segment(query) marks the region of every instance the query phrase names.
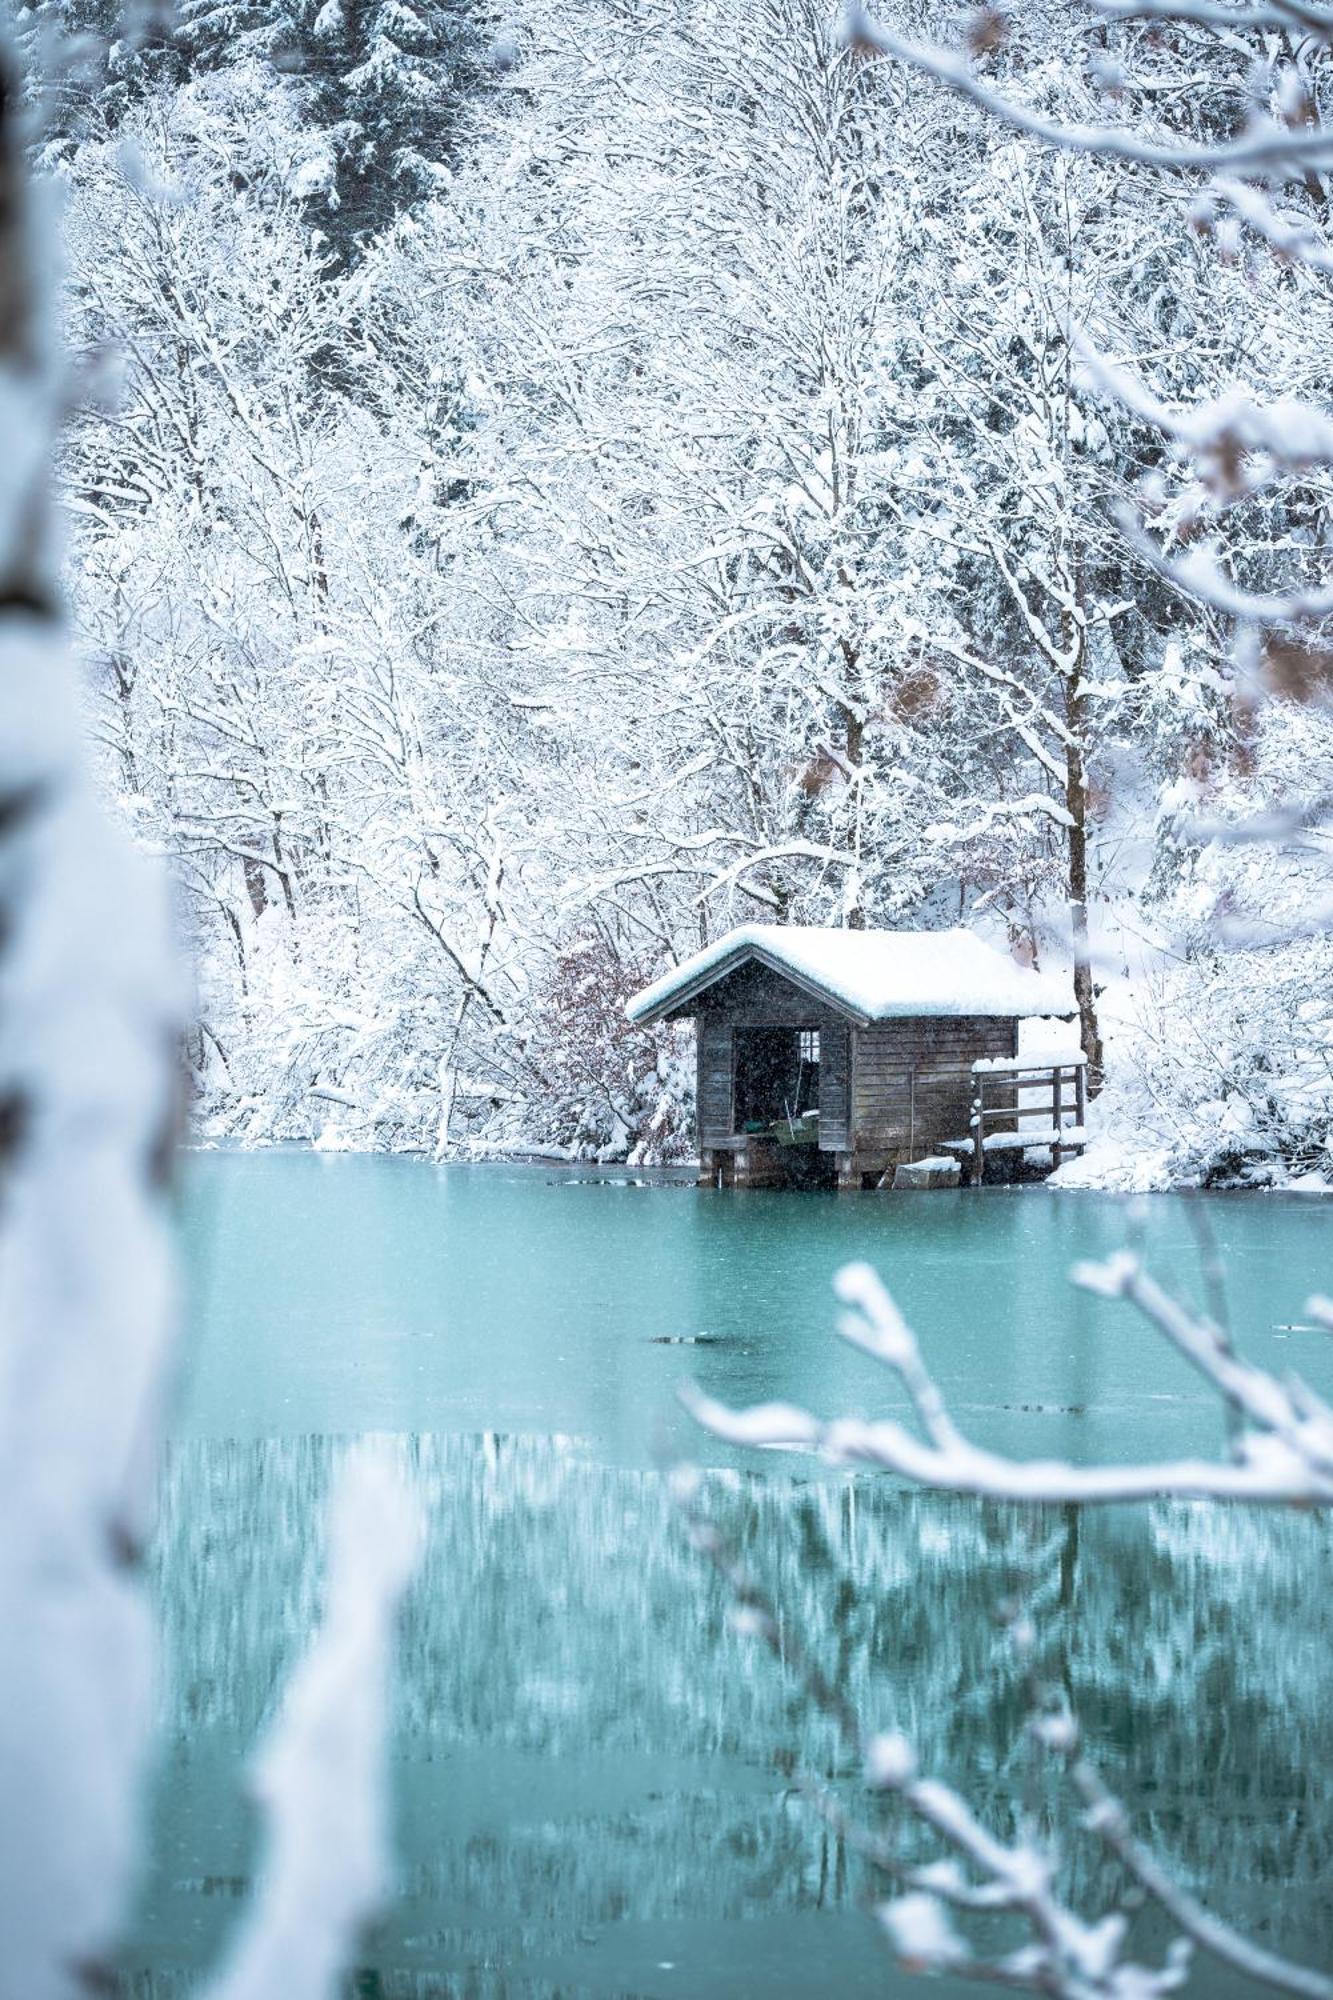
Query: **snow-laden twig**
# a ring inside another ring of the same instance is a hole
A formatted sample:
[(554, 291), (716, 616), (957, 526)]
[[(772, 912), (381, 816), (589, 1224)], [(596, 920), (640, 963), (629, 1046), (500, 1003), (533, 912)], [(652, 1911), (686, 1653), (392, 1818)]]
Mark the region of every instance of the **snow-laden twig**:
[(1300, 586), (1278, 591), (1253, 591), (1234, 583), (1209, 549), (1195, 549), (1178, 558), (1165, 557), (1144, 534), (1131, 510), (1123, 507), (1118, 514), (1136, 551), (1161, 577), (1198, 602), (1234, 618), (1258, 625), (1301, 623), (1333, 616), (1333, 585)]
[(1263, 404), (1239, 388), (1192, 405), (1170, 405), (1159, 399), (1135, 373), (1101, 354), (1085, 335), (1075, 333), (1073, 344), (1088, 383), (1152, 425), (1198, 461), (1204, 480), (1218, 497), (1229, 500), (1255, 490), (1272, 471), (1304, 472), (1333, 463), (1333, 415), (1300, 398), (1282, 398)]
[[(1333, 134), (1289, 100), (1284, 118), (1266, 120), (1256, 112), (1242, 135), (1221, 144), (1199, 145), (1177, 139), (1150, 141), (1127, 129), (1050, 120), (978, 79), (965, 55), (909, 41), (852, 5), (843, 31), (852, 46), (890, 56), (936, 78), (972, 100), (990, 115), (1052, 147), (1174, 171), (1207, 171), (1217, 178), (1194, 208), (1195, 227), (1213, 234), (1218, 205), (1226, 204), (1288, 264), (1326, 273), (1333, 268), (1333, 252), (1305, 217), (1283, 215), (1254, 180), (1307, 179), (1321, 169), (1333, 150)], [(1167, 405), (1130, 370), (1100, 355), (1085, 335), (1069, 329), (1081, 359), (1084, 383), (1163, 433), (1180, 457), (1192, 459), (1213, 502), (1222, 509), (1259, 494), (1278, 477), (1305, 476), (1333, 465), (1333, 414), (1307, 398), (1288, 396), (1265, 404), (1238, 387), (1190, 406)], [(1333, 588), (1317, 584), (1257, 591), (1236, 583), (1208, 548), (1168, 557), (1155, 547), (1130, 509), (1120, 509), (1122, 524), (1139, 554), (1168, 581), (1204, 606), (1249, 623), (1312, 621), (1333, 613)], [(1287, 0), (1256, 8), (1172, 4), (1172, 0), (1090, 0), (1103, 18), (1199, 23), (1233, 34), (1237, 28), (1278, 24), (1324, 45), (1333, 33), (1327, 13)]]
[(689, 1386), (682, 1396), (698, 1422), (725, 1441), (742, 1446), (800, 1446), (840, 1461), (874, 1465), (934, 1490), (1027, 1502), (1113, 1503), (1168, 1496), (1333, 1505), (1333, 1411), (1296, 1377), (1283, 1382), (1238, 1358), (1217, 1328), (1185, 1311), (1144, 1272), (1136, 1259), (1126, 1252), (1100, 1265), (1080, 1265), (1073, 1276), (1083, 1287), (1131, 1301), (1195, 1367), (1241, 1419), (1231, 1462), (1190, 1459), (1121, 1466), (1014, 1460), (980, 1448), (958, 1430), (921, 1355), (918, 1341), (874, 1271), (864, 1263), (845, 1266), (836, 1279), (837, 1292), (850, 1309), (840, 1319), (839, 1332), (890, 1366), (909, 1393), (924, 1439), (896, 1419), (821, 1419), (797, 1406), (774, 1402), (735, 1411)]
[(853, 4), (843, 19), (846, 42), (868, 53), (888, 56), (940, 81), (1008, 125), (1056, 148), (1175, 171), (1287, 174), (1293, 178), (1333, 157), (1333, 131), (1295, 129), (1271, 120), (1256, 120), (1241, 137), (1218, 144), (1146, 140), (1128, 128), (1049, 119), (980, 81), (966, 57), (903, 37)]
[[(1322, 407), (1291, 396), (1264, 405), (1238, 388), (1196, 404), (1167, 404), (1130, 370), (1106, 358), (1083, 333), (1072, 336), (1086, 386), (1164, 433), (1182, 458), (1194, 460), (1210, 499), (1222, 509), (1260, 493), (1277, 475), (1308, 474), (1333, 465), (1333, 416)], [(1250, 590), (1229, 576), (1212, 547), (1190, 548), (1178, 556), (1166, 555), (1146, 531), (1134, 507), (1122, 501), (1112, 511), (1138, 556), (1184, 595), (1250, 624), (1297, 624), (1333, 613), (1333, 584), (1291, 584), (1282, 590)]]
[(1089, 1757), (1080, 1753), (1070, 1761), (1068, 1776), (1086, 1810), (1086, 1824), (1117, 1857), (1140, 1888), (1155, 1901), (1181, 1933), (1214, 1957), (1274, 1991), (1300, 1996), (1305, 2000), (1333, 2000), (1333, 1979), (1318, 1971), (1296, 1964), (1250, 1940), (1207, 1910), (1133, 1834), (1129, 1814), (1122, 1801), (1110, 1790)]
[[(896, 1892), (877, 1913), (901, 1961), (911, 1967), (1073, 2000), (1145, 2000), (1183, 1987), (1195, 1947), (1273, 1990), (1309, 2000), (1333, 2000), (1333, 1980), (1255, 1943), (1206, 1909), (1133, 1834), (1129, 1815), (1081, 1746), (1079, 1728), (1063, 1700), (1033, 1683), (1030, 1732), (1060, 1759), (1082, 1809), (1081, 1825), (1117, 1858), (1139, 1889), (1162, 1909), (1177, 1933), (1157, 1968), (1127, 1959), (1128, 1921), (1119, 1909), (1089, 1921), (1069, 1907), (1056, 1892), (1059, 1853), (1027, 1829), (1011, 1843), (997, 1838), (955, 1788), (920, 1773), (915, 1745), (896, 1731), (866, 1737), (854, 1706), (775, 1607), (704, 1507), (702, 1476), (683, 1469), (673, 1483), (695, 1545), (711, 1561), (733, 1596), (736, 1628), (762, 1640), (835, 1726), (872, 1789), (889, 1795), (948, 1849), (950, 1858), (909, 1864), (899, 1847), (850, 1815), (822, 1781), (810, 1785), (820, 1811), (871, 1867), (894, 1881)], [(824, 1424), (791, 1405), (771, 1404), (733, 1413), (692, 1392), (688, 1404), (707, 1427), (733, 1443), (802, 1443), (892, 1468), (925, 1485), (1033, 1502), (1139, 1497), (1185, 1491), (1326, 1503), (1333, 1498), (1333, 1415), (1296, 1379), (1283, 1383), (1239, 1360), (1224, 1330), (1186, 1312), (1143, 1272), (1136, 1258), (1125, 1253), (1075, 1270), (1076, 1281), (1104, 1296), (1131, 1299), (1217, 1389), (1234, 1414), (1233, 1436), (1245, 1487), (1232, 1486), (1226, 1466), (1183, 1468), (1096, 1469), (1103, 1486), (1072, 1467), (1021, 1465), (980, 1453), (959, 1433), (908, 1323), (874, 1272), (866, 1264), (845, 1267), (835, 1284), (847, 1307), (839, 1331), (894, 1372), (906, 1390), (925, 1445), (899, 1425)], [(1028, 1941), (998, 1956), (980, 1957), (957, 1920), (981, 1913), (1022, 1918)], [(1015, 1645), (1030, 1652), (1031, 1624), (1018, 1616), (1010, 1619)], [(1313, 1299), (1306, 1310), (1333, 1325), (1333, 1304)]]
[[(954, 1787), (920, 1773), (915, 1745), (897, 1731), (867, 1734), (849, 1697), (826, 1674), (789, 1619), (784, 1617), (705, 1506), (701, 1476), (692, 1468), (679, 1468), (671, 1483), (693, 1544), (717, 1572), (733, 1599), (733, 1623), (741, 1633), (761, 1641), (831, 1723), (870, 1790), (892, 1797), (903, 1811), (938, 1839), (947, 1853), (938, 1861), (910, 1864), (888, 1842), (848, 1815), (821, 1780), (806, 1784), (821, 1811), (873, 1867), (894, 1881), (899, 1892), (875, 1911), (904, 1966), (1071, 2000), (1152, 2000), (1180, 1989), (1188, 1972), (1189, 1944), (1171, 1941), (1158, 1968), (1125, 1957), (1126, 1924), (1118, 1912), (1089, 1924), (1062, 1899), (1056, 1885), (1057, 1856), (1026, 1833), (1010, 1844), (994, 1835)], [(1028, 1932), (1026, 1942), (997, 1957), (983, 1957), (975, 1951), (949, 1913), (1020, 1918)], [(891, 1320), (881, 1328), (889, 1350), (902, 1355), (926, 1411), (932, 1394), (913, 1366)], [(1292, 1985), (1287, 1990), (1329, 2000), (1318, 1988)]]
[(1172, 823), (1173, 838), (1194, 844), (1216, 843), (1225, 846), (1244, 846), (1253, 844), (1276, 846), (1292, 840), (1297, 836), (1325, 827), (1333, 818), (1333, 793), (1281, 806), (1237, 820), (1183, 814)]
[(1283, 215), (1261, 190), (1245, 182), (1225, 177), (1214, 183), (1212, 195), (1232, 208), (1240, 218), (1262, 237), (1285, 263), (1302, 266), (1328, 275), (1333, 273), (1333, 251), (1319, 230), (1303, 215)]
[(823, 865), (851, 869), (857, 867), (855, 854), (805, 841), (792, 840), (757, 848), (717, 874), (695, 898), (696, 902), (704, 902), (722, 890), (739, 883), (741, 877), (752, 869), (798, 858), (817, 862)]
[(1333, 17), (1324, 10), (1301, 5), (1298, 0), (1274, 0), (1270, 5), (1232, 5), (1229, 0), (1085, 0), (1092, 11), (1111, 21), (1150, 21), (1169, 25), (1186, 24), (1211, 28), (1228, 35), (1240, 30), (1302, 28), (1314, 39), (1333, 42)]
[(324, 1622), (288, 1684), (280, 1710), (254, 1767), (253, 1789), (265, 1812), (267, 1852), (254, 1909), (220, 1978), (208, 1990), (208, 2000), (321, 2000), (334, 1994), (362, 1928), (384, 1902), (390, 1886), (384, 1761), (388, 1719), (389, 1667), (395, 1612), (418, 1562), (425, 1527), (420, 1507), (372, 1442), (357, 1448), (341, 1469), (329, 1506)]
[(998, 822), (1037, 819), (1044, 818), (1066, 829), (1075, 823), (1065, 807), (1046, 793), (1033, 792), (1019, 798), (987, 803), (967, 826), (961, 827), (951, 822), (942, 822), (927, 828), (929, 837), (949, 845), (969, 843), (987, 832)]

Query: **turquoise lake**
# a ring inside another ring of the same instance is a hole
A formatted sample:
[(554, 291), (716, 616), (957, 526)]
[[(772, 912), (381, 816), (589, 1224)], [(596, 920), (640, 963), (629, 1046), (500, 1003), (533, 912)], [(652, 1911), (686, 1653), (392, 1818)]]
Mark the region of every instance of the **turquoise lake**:
[[(1133, 1806), (1136, 1828), (1220, 1913), (1312, 1964), (1333, 1964), (1330, 1523), (1304, 1512), (1167, 1504), (1116, 1510), (1015, 1510), (911, 1493), (876, 1475), (846, 1476), (788, 1454), (730, 1454), (697, 1433), (675, 1400), (685, 1376), (732, 1403), (781, 1396), (830, 1414), (904, 1411), (897, 1385), (834, 1335), (833, 1272), (854, 1256), (876, 1264), (912, 1320), (955, 1416), (979, 1443), (1019, 1455), (1128, 1460), (1222, 1449), (1216, 1400), (1131, 1310), (1071, 1289), (1067, 1267), (1136, 1239), (1156, 1274), (1189, 1299), (1218, 1303), (1206, 1266), (1222, 1264), (1226, 1315), (1245, 1354), (1333, 1393), (1333, 1339), (1305, 1324), (1304, 1300), (1333, 1286), (1333, 1211), (1316, 1201), (1262, 1195), (1120, 1199), (1035, 1188), (911, 1196), (719, 1193), (623, 1173), (277, 1151), (190, 1156), (181, 1221), (190, 1310), (152, 1571), (168, 1656), (151, 1867), (122, 1967), (122, 1990), (151, 2000), (192, 1990), (244, 1907), (256, 1850), (243, 1761), (318, 1613), (323, 1495), (341, 1452), (374, 1435), (426, 1498), (432, 1536), (399, 1638), (391, 1776), (400, 1890), (367, 1942), (349, 1993), (442, 2000), (718, 2000), (920, 1992), (922, 1982), (894, 1968), (865, 1909), (869, 1880), (804, 1799), (802, 1773), (831, 1779), (858, 1811), (865, 1802), (831, 1734), (776, 1665), (736, 1631), (665, 1497), (660, 1464), (687, 1453), (716, 1469), (716, 1506), (789, 1617), (874, 1727), (900, 1727), (1005, 1830), (1018, 1803), (1065, 1829), (1070, 1805), (1023, 1743), (1024, 1692), (994, 1612), (1017, 1593), (1037, 1620), (1044, 1670), (1064, 1682), (1107, 1775)], [(1101, 1852), (1080, 1835), (1070, 1847), (1069, 1884), (1089, 1904), (1123, 1887)], [(1253, 1991), (1200, 1959), (1190, 1992)]]

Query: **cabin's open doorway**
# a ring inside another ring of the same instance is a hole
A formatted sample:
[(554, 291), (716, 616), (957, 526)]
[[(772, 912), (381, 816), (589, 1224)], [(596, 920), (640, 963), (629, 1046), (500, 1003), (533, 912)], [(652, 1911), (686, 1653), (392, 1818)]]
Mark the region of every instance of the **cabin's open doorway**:
[(818, 1030), (782, 1027), (754, 1027), (736, 1029), (733, 1111), (737, 1131), (799, 1119), (818, 1110), (820, 1053)]
[(736, 1028), (734, 1045), (733, 1108), (734, 1129), (745, 1138), (744, 1156), (747, 1185), (771, 1187), (835, 1187), (837, 1162), (834, 1155), (820, 1150), (820, 1033), (813, 1027), (758, 1026)]

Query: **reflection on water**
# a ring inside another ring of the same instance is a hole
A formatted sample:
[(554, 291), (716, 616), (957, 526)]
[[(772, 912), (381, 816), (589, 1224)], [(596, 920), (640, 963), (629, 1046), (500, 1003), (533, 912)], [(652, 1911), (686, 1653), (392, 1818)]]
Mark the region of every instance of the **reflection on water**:
[[(374, 1433), (424, 1490), (434, 1523), (425, 1572), (404, 1617), (393, 1772), (402, 1894), (367, 1946), (357, 1993), (503, 2000), (808, 2000), (920, 1990), (891, 1968), (857, 1906), (864, 1884), (797, 1792), (801, 1769), (839, 1775), (835, 1746), (773, 1664), (738, 1637), (670, 1515), (653, 1464), (654, 1441), (700, 1447), (672, 1399), (685, 1372), (727, 1401), (793, 1396), (826, 1411), (902, 1407), (891, 1382), (831, 1333), (830, 1275), (849, 1256), (868, 1256), (890, 1275), (961, 1418), (983, 1444), (1027, 1455), (1138, 1457), (1218, 1450), (1218, 1410), (1185, 1366), (1123, 1308), (1067, 1289), (1067, 1265), (1124, 1242), (1123, 1203), (1043, 1191), (902, 1198), (739, 1195), (387, 1159), (267, 1153), (195, 1160), (182, 1218), (194, 1299), (184, 1395), (165, 1477), (156, 1574), (170, 1658), (152, 1870), (126, 1966), (126, 1988), (151, 2000), (186, 1992), (242, 1906), (254, 1853), (239, 1767), (316, 1606), (322, 1498), (339, 1451)], [(1327, 1900), (1333, 1719), (1323, 1686), (1329, 1647), (1328, 1528), (1309, 1516), (1185, 1508), (1038, 1518), (895, 1492), (886, 1481), (793, 1480), (801, 1461), (749, 1456), (718, 1498), (761, 1572), (875, 1725), (908, 1728), (933, 1769), (965, 1779), (1001, 1827), (1019, 1798), (1062, 1824), (1066, 1805), (1031, 1769), (1021, 1736), (1023, 1697), (993, 1618), (996, 1601), (1022, 1586), (1036, 1602), (1049, 1670), (1062, 1676), (1145, 1831), (1226, 1914), (1322, 1963), (1333, 1949)], [(1230, 1315), (1248, 1354), (1333, 1389), (1333, 1342), (1297, 1327), (1302, 1299), (1333, 1280), (1320, 1205), (1260, 1197), (1205, 1204), (1228, 1265)], [(1137, 1220), (1154, 1267), (1198, 1295), (1198, 1248), (1184, 1203), (1161, 1199)], [(1078, 1887), (1118, 1893), (1097, 1854), (1078, 1846)], [(1229, 1992), (1209, 1967), (1195, 1991)]]
[[(402, 1622), (393, 1772), (401, 1868), (401, 1898), (369, 1944), (355, 1992), (388, 1995), (804, 1995), (896, 1991), (898, 1982), (855, 1909), (865, 1882), (795, 1791), (802, 1768), (854, 1783), (822, 1721), (728, 1623), (716, 1588), (688, 1550), (653, 1471), (605, 1465), (574, 1441), (544, 1437), (398, 1435), (382, 1441), (425, 1497), (433, 1525), (426, 1566)], [(874, 1480), (797, 1482), (721, 1473), (715, 1499), (784, 1607), (876, 1725), (906, 1728), (936, 1772), (965, 1778), (999, 1828), (1022, 1798), (1063, 1824), (1066, 1809), (1030, 1770), (1021, 1735), (1024, 1694), (993, 1614), (998, 1601), (1021, 1587), (1037, 1609), (1047, 1670), (1061, 1676), (1141, 1830), (1220, 1911), (1318, 1964), (1333, 1958), (1333, 1923), (1322, 1888), (1333, 1858), (1333, 1714), (1327, 1698), (1329, 1524), (1308, 1515), (1172, 1505), (1122, 1514), (1049, 1509), (1040, 1516), (895, 1492)], [(237, 1767), (310, 1623), (316, 1599), (320, 1508), (342, 1441), (303, 1437), (179, 1442), (167, 1467), (156, 1565), (171, 1664), (153, 1876), (125, 1990), (161, 2000), (210, 1958), (245, 1893), (254, 1832), (238, 1796)], [(1113, 1896), (1118, 1880), (1085, 1841), (1073, 1859), (1078, 1891)]]

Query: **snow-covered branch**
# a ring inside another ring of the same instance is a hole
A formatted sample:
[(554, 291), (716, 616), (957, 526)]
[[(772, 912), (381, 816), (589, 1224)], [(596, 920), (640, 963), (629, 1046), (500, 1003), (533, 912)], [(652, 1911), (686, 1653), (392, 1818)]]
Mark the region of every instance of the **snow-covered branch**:
[[(1331, 2000), (1333, 1981), (1256, 1943), (1205, 1908), (1132, 1831), (1127, 1810), (1106, 1785), (1081, 1744), (1078, 1726), (1059, 1693), (1033, 1682), (1028, 1730), (1035, 1742), (1060, 1761), (1083, 1812), (1083, 1829), (1118, 1858), (1136, 1887), (1163, 1911), (1174, 1931), (1156, 1967), (1131, 1954), (1129, 1927), (1122, 1908), (1088, 1920), (1059, 1892), (1060, 1848), (1050, 1834), (1024, 1822), (1013, 1841), (997, 1837), (959, 1788), (922, 1773), (917, 1748), (903, 1731), (868, 1729), (839, 1680), (828, 1676), (790, 1612), (776, 1603), (710, 1509), (704, 1476), (693, 1467), (674, 1472), (672, 1488), (694, 1546), (714, 1568), (730, 1595), (735, 1629), (762, 1644), (831, 1724), (866, 1788), (939, 1842), (938, 1859), (909, 1860), (898, 1828), (889, 1834), (843, 1803), (828, 1780), (807, 1775), (802, 1786), (815, 1808), (870, 1871), (892, 1889), (872, 1906), (901, 1964), (911, 1971), (940, 1973), (1066, 2000), (1147, 2000), (1184, 1986), (1196, 1948), (1280, 1993)], [(909, 1333), (888, 1301), (880, 1300), (869, 1345), (904, 1374), (921, 1421), (946, 1449), (955, 1439)], [(967, 1935), (972, 1921), (1000, 1914), (1020, 1920), (1025, 1940), (1000, 1954), (981, 1952)], [(1018, 1606), (1006, 1613), (1012, 1645), (1022, 1658), (1031, 1653), (1032, 1622)]]
[(1239, 1419), (1229, 1463), (1195, 1459), (1144, 1464), (1083, 1466), (1058, 1461), (1018, 1461), (974, 1445), (956, 1426), (921, 1354), (918, 1341), (877, 1276), (867, 1264), (848, 1265), (839, 1273), (835, 1287), (848, 1308), (839, 1321), (841, 1335), (885, 1363), (907, 1388), (923, 1436), (894, 1419), (823, 1419), (787, 1403), (732, 1410), (692, 1388), (683, 1392), (688, 1407), (701, 1425), (729, 1443), (745, 1446), (802, 1447), (839, 1461), (880, 1467), (923, 1487), (1001, 1500), (1106, 1504), (1165, 1496), (1214, 1498), (1272, 1504), (1333, 1504), (1333, 1411), (1296, 1377), (1282, 1381), (1238, 1359), (1217, 1327), (1187, 1313), (1126, 1253), (1100, 1264), (1078, 1266), (1074, 1280), (1086, 1288), (1133, 1303), (1198, 1371)]
[(1301, 4), (1301, 0), (1272, 0), (1272, 4), (1231, 4), (1229, 0), (1085, 0), (1090, 9), (1104, 19), (1119, 22), (1146, 21), (1167, 25), (1181, 23), (1213, 29), (1225, 35), (1253, 29), (1285, 31), (1297, 26), (1319, 41), (1333, 41), (1333, 17), (1326, 10)]
[[(694, 1544), (716, 1568), (732, 1595), (737, 1628), (761, 1640), (833, 1723), (868, 1784), (935, 1837), (944, 1851), (938, 1860), (909, 1861), (901, 1845), (843, 1806), (826, 1780), (808, 1783), (816, 1805), (868, 1867), (893, 1885), (876, 1911), (900, 1961), (909, 1967), (1075, 2000), (1168, 1994), (1184, 1984), (1195, 1948), (1279, 1993), (1331, 2000), (1333, 1980), (1250, 1939), (1204, 1906), (1133, 1832), (1129, 1813), (1095, 1768), (1063, 1692), (1032, 1680), (1029, 1734), (1062, 1765), (1082, 1813), (1082, 1829), (1115, 1856), (1137, 1888), (1162, 1910), (1176, 1934), (1156, 1968), (1130, 1958), (1128, 1925), (1121, 1909), (1089, 1920), (1061, 1897), (1056, 1886), (1062, 1857), (1051, 1837), (1024, 1823), (1015, 1841), (998, 1839), (958, 1789), (921, 1773), (916, 1748), (900, 1731), (869, 1734), (840, 1684), (827, 1677), (789, 1616), (783, 1616), (706, 1508), (703, 1475), (682, 1470), (674, 1483)], [(712, 1433), (738, 1445), (797, 1445), (898, 1472), (920, 1485), (1022, 1503), (1140, 1499), (1176, 1494), (1327, 1505), (1333, 1502), (1333, 1413), (1295, 1377), (1281, 1381), (1242, 1361), (1221, 1329), (1182, 1308), (1127, 1253), (1075, 1269), (1075, 1281), (1101, 1295), (1132, 1301), (1213, 1386), (1232, 1414), (1233, 1463), (1091, 1468), (1008, 1461), (979, 1451), (959, 1431), (906, 1320), (871, 1267), (847, 1265), (836, 1279), (843, 1335), (891, 1370), (907, 1394), (920, 1435), (897, 1423), (821, 1422), (802, 1410), (778, 1403), (734, 1412), (691, 1390), (687, 1405)], [(999, 1912), (1022, 1919), (1026, 1941), (997, 1955), (980, 1953), (968, 1935), (970, 1920)], [(1012, 1645), (1026, 1659), (1033, 1644), (1031, 1621), (1020, 1604), (1007, 1612)], [(1311, 1315), (1333, 1317), (1328, 1301), (1314, 1300)]]
[(1287, 124), (1256, 118), (1241, 137), (1218, 144), (1199, 144), (1181, 140), (1148, 141), (1129, 128), (1049, 119), (980, 80), (966, 57), (902, 36), (855, 5), (845, 16), (844, 33), (849, 44), (869, 54), (888, 56), (940, 81), (1004, 123), (1054, 148), (1174, 171), (1286, 174), (1291, 179), (1333, 158), (1333, 134), (1319, 129), (1293, 129)]
[(1103, 357), (1085, 336), (1077, 335), (1074, 343), (1090, 383), (1159, 430), (1197, 463), (1204, 482), (1216, 499), (1229, 504), (1258, 489), (1274, 472), (1299, 473), (1333, 463), (1333, 416), (1303, 400), (1287, 397), (1264, 405), (1238, 389), (1191, 406), (1166, 404), (1129, 370)]
[[(1300, 266), (1328, 275), (1333, 274), (1333, 250), (1313, 222), (1304, 215), (1281, 212), (1260, 188), (1243, 181), (1222, 177), (1215, 182), (1210, 191), (1211, 202), (1225, 203), (1270, 246), (1285, 265)], [(1211, 223), (1211, 208), (1207, 205), (1196, 219), (1196, 227)]]
[(267, 1826), (256, 1899), (220, 1976), (205, 1991), (214, 2000), (333, 2000), (363, 1928), (391, 1892), (385, 1754), (390, 1702), (390, 1668), (396, 1611), (419, 1560), (424, 1532), (422, 1512), (380, 1444), (358, 1446), (340, 1468), (329, 1503), (323, 1623), (287, 1685), (276, 1717), (254, 1763), (252, 1786)]

